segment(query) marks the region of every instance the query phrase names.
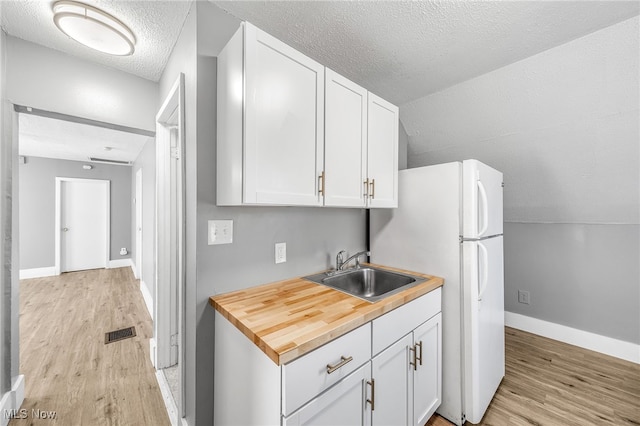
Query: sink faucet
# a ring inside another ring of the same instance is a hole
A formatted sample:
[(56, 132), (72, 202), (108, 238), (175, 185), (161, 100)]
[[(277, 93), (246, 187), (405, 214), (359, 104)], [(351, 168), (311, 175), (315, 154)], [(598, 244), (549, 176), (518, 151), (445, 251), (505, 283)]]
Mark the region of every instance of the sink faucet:
[(355, 268), (360, 268), (359, 258), (363, 255), (370, 256), (370, 251), (362, 251), (355, 254), (343, 261), (342, 258), (345, 251), (343, 250), (338, 253), (336, 260), (336, 271), (344, 270), (344, 268), (350, 261), (355, 259)]

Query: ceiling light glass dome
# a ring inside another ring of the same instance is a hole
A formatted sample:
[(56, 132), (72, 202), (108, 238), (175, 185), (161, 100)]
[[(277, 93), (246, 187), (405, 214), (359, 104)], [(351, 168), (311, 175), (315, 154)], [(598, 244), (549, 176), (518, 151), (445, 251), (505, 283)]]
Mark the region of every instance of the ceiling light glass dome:
[(54, 22), (59, 29), (71, 38), (86, 46), (99, 51), (113, 55), (125, 56), (130, 55), (134, 52), (135, 42), (135, 37), (129, 28), (117, 19), (98, 8), (74, 1), (61, 0), (53, 4)]

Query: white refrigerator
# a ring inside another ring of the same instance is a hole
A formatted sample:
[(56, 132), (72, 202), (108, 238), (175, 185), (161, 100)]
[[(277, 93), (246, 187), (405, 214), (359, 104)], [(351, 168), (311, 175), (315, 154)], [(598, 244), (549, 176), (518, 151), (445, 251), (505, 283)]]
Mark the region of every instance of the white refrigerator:
[(372, 262), (439, 276), (445, 279), (442, 296), (443, 335), (442, 366), (442, 401), (437, 413), (458, 425), (462, 425), (465, 421), (475, 424), (480, 422), (505, 373), (504, 336), (503, 211), (503, 177), (501, 173), (475, 159), (399, 171), (398, 209), (378, 209), (370, 211), (370, 249)]

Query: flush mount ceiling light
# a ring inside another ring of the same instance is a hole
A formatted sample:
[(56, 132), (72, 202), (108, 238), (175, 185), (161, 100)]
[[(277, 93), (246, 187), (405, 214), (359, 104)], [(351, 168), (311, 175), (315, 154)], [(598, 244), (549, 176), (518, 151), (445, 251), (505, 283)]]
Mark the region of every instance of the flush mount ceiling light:
[(74, 1), (61, 0), (53, 3), (54, 22), (59, 29), (71, 38), (86, 46), (99, 51), (114, 55), (125, 56), (133, 54), (136, 40), (130, 29), (117, 19), (98, 8)]

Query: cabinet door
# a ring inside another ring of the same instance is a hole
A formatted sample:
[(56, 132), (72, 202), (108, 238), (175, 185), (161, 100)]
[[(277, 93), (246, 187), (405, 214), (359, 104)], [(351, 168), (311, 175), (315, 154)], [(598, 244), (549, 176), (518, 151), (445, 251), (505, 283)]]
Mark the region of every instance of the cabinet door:
[(323, 169), (324, 117), (324, 67), (306, 56), (250, 24), (246, 23), (245, 36), (245, 138), (243, 202), (249, 204), (321, 205), (322, 200), (319, 194), (319, 177)]
[(370, 369), (370, 362), (366, 364), (297, 411), (283, 420), (283, 426), (298, 426), (307, 425), (330, 426), (340, 425), (349, 426), (361, 426), (370, 424), (370, 411), (365, 402), (368, 396), (367, 383), (370, 379), (369, 373)]
[(367, 91), (363, 88), (327, 68), (325, 74), (325, 182), (324, 205), (329, 206), (356, 207), (364, 207), (366, 203), (364, 182), (366, 178), (367, 144)]
[(425, 424), (441, 403), (441, 341), (442, 337), (441, 322), (441, 314), (439, 313), (428, 321), (419, 327), (413, 332), (417, 353), (422, 360), (413, 371), (413, 386), (414, 390), (413, 403), (413, 424), (417, 426), (421, 426)]
[(367, 164), (370, 187), (368, 203), (369, 207), (397, 207), (398, 157), (398, 131), (399, 115), (397, 107), (369, 92), (368, 97), (368, 157)]
[(372, 359), (372, 377), (375, 382), (375, 404), (372, 413), (372, 425), (377, 426), (386, 425), (393, 426), (410, 425), (409, 408), (410, 387), (409, 362), (409, 348), (412, 344), (412, 336), (410, 333)]

